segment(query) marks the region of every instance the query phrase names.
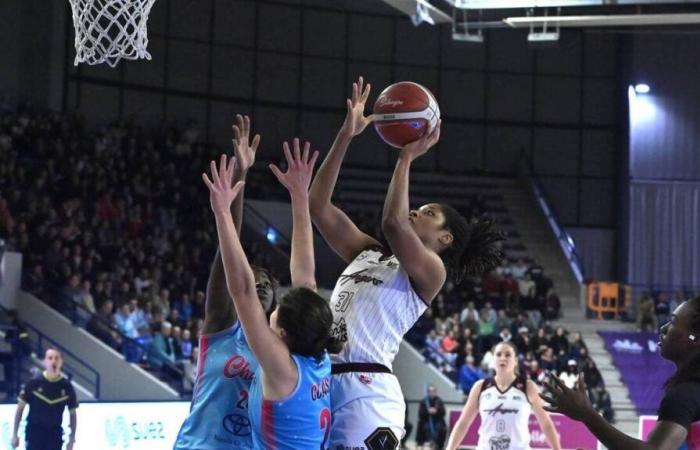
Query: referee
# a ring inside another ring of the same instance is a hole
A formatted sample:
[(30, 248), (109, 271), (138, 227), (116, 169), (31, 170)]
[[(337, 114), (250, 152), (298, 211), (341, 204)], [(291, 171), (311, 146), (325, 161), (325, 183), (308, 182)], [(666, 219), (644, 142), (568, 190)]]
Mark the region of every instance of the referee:
[(15, 416), (12, 440), (12, 447), (16, 449), (19, 445), (18, 430), (25, 406), (30, 406), (27, 418), (26, 433), (26, 450), (61, 450), (63, 442), (62, 419), (64, 408), (68, 406), (70, 414), (70, 426), (71, 432), (66, 449), (72, 450), (74, 445), (77, 423), (76, 409), (78, 405), (75, 392), (69, 380), (62, 376), (60, 372), (63, 362), (61, 352), (50, 347), (45, 353), (44, 364), (46, 369), (43, 374), (29, 381), (21, 390), (18, 399), (18, 406)]

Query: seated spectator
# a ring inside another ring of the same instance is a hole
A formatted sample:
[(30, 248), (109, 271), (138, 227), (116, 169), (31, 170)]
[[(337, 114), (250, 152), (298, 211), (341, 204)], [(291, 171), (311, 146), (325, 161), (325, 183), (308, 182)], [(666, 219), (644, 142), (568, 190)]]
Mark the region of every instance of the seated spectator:
[(654, 300), (648, 293), (644, 293), (640, 298), (637, 309), (636, 322), (637, 329), (640, 331), (654, 331), (658, 330), (659, 323), (656, 314)]
[(105, 300), (97, 311), (88, 322), (86, 328), (88, 332), (89, 332), (104, 342), (111, 347), (116, 349), (120, 349), (122, 342), (122, 338), (118, 332), (112, 328), (113, 324), (113, 315), (112, 315), (114, 306), (112, 300)]
[(520, 327), (518, 330), (518, 334), (513, 340), (515, 345), (518, 350), (519, 355), (524, 355), (533, 350), (534, 350), (532, 340), (531, 340), (529, 331), (527, 327)]
[(460, 317), (460, 321), (462, 328), (469, 328), (473, 334), (478, 334), (479, 330), (479, 314), (475, 307), (474, 302), (470, 301), (467, 305), (462, 311)]
[(443, 338), (441, 342), (441, 351), (444, 353), (453, 353), (457, 349), (458, 345), (456, 334), (454, 330), (450, 330)]
[(479, 380), (485, 378), (484, 372), (480, 368), (475, 366), (475, 360), (473, 356), (470, 355), (465, 357), (464, 363), (460, 368), (458, 376), (459, 386), (465, 395), (468, 395), (473, 385)]
[(172, 306), (177, 309), (180, 317), (181, 321), (185, 322), (189, 321), (192, 317), (193, 313), (193, 309), (189, 293), (183, 293), (179, 301)]
[(541, 386), (545, 381), (546, 377), (546, 373), (544, 369), (540, 365), (538, 360), (533, 358), (525, 368), (525, 373), (526, 377)]
[(569, 389), (573, 389), (578, 379), (578, 368), (576, 360), (570, 359), (567, 363), (566, 367), (559, 373), (559, 378)]
[(536, 354), (540, 354), (544, 352), (546, 348), (550, 346), (550, 339), (547, 335), (544, 327), (539, 327), (536, 334), (532, 339), (532, 347)]
[(541, 312), (545, 320), (557, 320), (560, 316), (561, 302), (559, 297), (556, 293), (552, 287), (547, 292), (544, 302), (543, 308)]
[(604, 386), (604, 382), (602, 376), (595, 363), (592, 358), (586, 358), (583, 363), (581, 370), (584, 376), (584, 381), (586, 385), (590, 390), (598, 386)]
[(151, 367), (159, 369), (175, 361), (175, 355), (174, 342), (171, 336), (172, 326), (169, 322), (165, 321), (161, 325), (159, 330), (154, 333), (152, 342), (148, 352), (148, 363)]
[(510, 267), (510, 274), (517, 280), (525, 279), (524, 278), (529, 268), (525, 262), (522, 258), (517, 260), (516, 264)]
[(95, 314), (96, 310), (93, 297), (91, 293), (91, 282), (88, 280), (83, 280), (83, 281), (78, 293), (78, 302), (83, 308), (89, 312)]
[(483, 318), (484, 316), (487, 321), (488, 321), (494, 324), (494, 328), (498, 319), (498, 315), (496, 311), (493, 307), (491, 302), (487, 301), (484, 306), (484, 307), (481, 312)]
[(533, 302), (535, 295), (535, 284), (530, 275), (531, 274), (525, 274), (523, 278), (518, 281), (519, 291), (523, 309), (528, 310), (533, 309)]
[(598, 385), (593, 391), (593, 405), (597, 412), (605, 418), (607, 422), (613, 423), (615, 422), (611, 399), (610, 395), (605, 389), (602, 385)]
[(583, 340), (580, 332), (575, 332), (572, 337), (570, 342), (570, 346), (569, 357), (577, 360), (581, 359), (582, 354), (581, 350), (588, 348)]
[(189, 329), (184, 329), (182, 332), (182, 339), (180, 345), (180, 352), (181, 358), (187, 360), (191, 360), (193, 351), (193, 344), (191, 338), (191, 333)]
[(183, 356), (181, 352), (182, 336), (182, 329), (176, 325), (172, 327), (171, 333), (171, 337), (173, 342), (173, 351), (176, 362), (177, 361), (183, 360)]
[(129, 302), (127, 301), (121, 303), (118, 310), (114, 315), (114, 322), (118, 330), (124, 335), (130, 338), (137, 338), (139, 334), (135, 325), (133, 316), (130, 310)]
[(551, 337), (549, 345), (553, 348), (555, 354), (558, 354), (563, 351), (568, 356), (570, 344), (567, 337), (566, 332), (563, 327), (558, 327), (555, 332), (554, 336)]
[(540, 362), (542, 367), (545, 371), (552, 372), (556, 372), (558, 368), (557, 365), (557, 361), (555, 357), (553, 349), (550, 347), (546, 347), (546, 348), (540, 357)]
[(503, 327), (505, 328), (502, 328), (498, 336), (499, 341), (506, 342), (510, 342), (513, 338), (513, 337), (510, 331), (507, 327)]

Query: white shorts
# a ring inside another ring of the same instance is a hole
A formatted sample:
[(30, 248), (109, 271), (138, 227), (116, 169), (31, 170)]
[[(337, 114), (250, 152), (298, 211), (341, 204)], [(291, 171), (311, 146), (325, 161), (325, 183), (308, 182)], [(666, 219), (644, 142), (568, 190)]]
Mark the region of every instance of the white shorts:
[(404, 435), (405, 411), (405, 403), (398, 379), (391, 373), (369, 373), (352, 372), (333, 375), (331, 385), (332, 423), (328, 450), (397, 450)]

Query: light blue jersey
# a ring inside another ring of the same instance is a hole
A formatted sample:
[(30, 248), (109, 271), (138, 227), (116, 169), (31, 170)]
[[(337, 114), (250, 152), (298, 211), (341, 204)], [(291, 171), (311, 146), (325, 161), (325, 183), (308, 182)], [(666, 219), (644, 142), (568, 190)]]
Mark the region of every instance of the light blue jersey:
[(326, 353), (321, 360), (298, 355), (292, 355), (299, 372), (299, 379), (296, 388), (286, 399), (279, 401), (271, 401), (263, 399), (262, 386), (262, 368), (258, 369), (250, 391), (250, 415), (253, 438), (254, 450), (326, 450), (331, 424), (330, 391), (331, 366), (329, 358)]
[(202, 335), (199, 341), (199, 356), (190, 413), (181, 428), (173, 450), (213, 450), (252, 449), (251, 427), (248, 412), (248, 399), (250, 387), (258, 367), (258, 363), (249, 347), (239, 322), (232, 327), (214, 334)]

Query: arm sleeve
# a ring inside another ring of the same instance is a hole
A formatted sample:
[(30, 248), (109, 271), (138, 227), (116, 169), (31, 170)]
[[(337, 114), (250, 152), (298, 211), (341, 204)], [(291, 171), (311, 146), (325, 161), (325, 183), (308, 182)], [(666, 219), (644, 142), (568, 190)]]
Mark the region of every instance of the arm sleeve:
[(69, 398), (68, 401), (67, 405), (69, 409), (69, 410), (73, 410), (77, 408), (79, 406), (76, 394), (74, 389), (70, 381), (68, 381), (67, 384), (67, 390)]
[(31, 393), (32, 389), (33, 380), (31, 380), (25, 384), (22, 385), (20, 391), (18, 395), (18, 400), (22, 401), (23, 402), (28, 403), (29, 399), (29, 393)]
[(658, 411), (658, 421), (671, 421), (689, 429), (691, 424), (700, 417), (700, 383), (691, 383), (681, 383), (671, 388), (665, 396), (662, 401)]

